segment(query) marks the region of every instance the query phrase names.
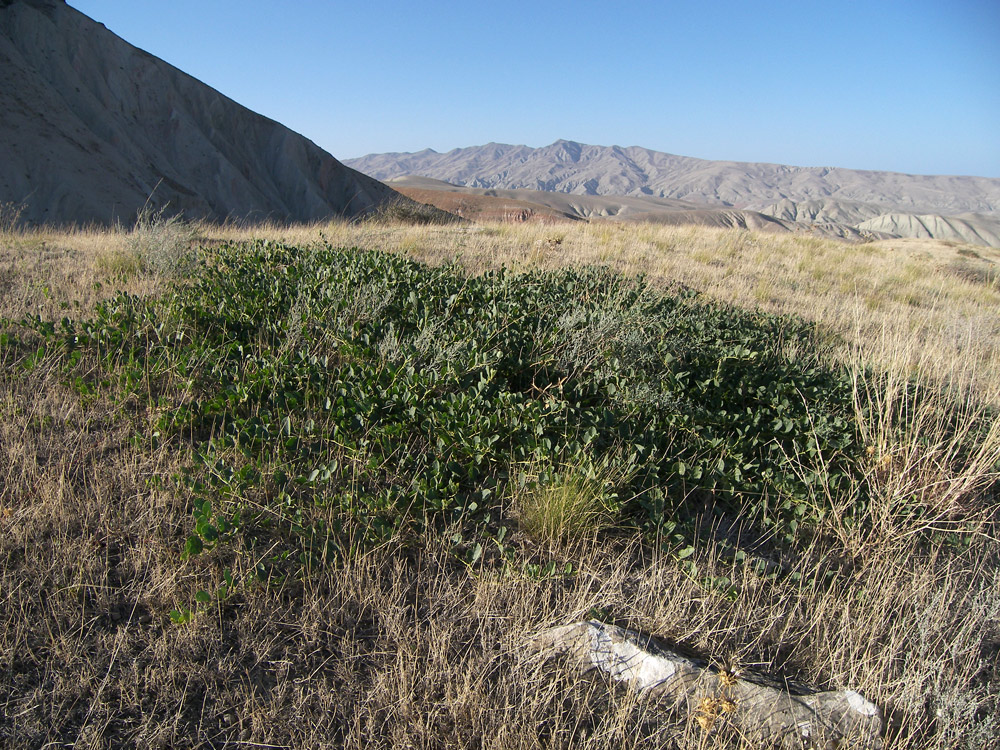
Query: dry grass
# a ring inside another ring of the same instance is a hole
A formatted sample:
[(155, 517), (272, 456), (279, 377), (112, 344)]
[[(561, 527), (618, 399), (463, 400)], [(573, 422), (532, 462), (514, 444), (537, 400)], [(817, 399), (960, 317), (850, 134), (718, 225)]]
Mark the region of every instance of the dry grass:
[(522, 473), (510, 501), (521, 530), (551, 551), (570, 551), (583, 542), (594, 542), (601, 531), (613, 526), (617, 520), (619, 502), (616, 490), (627, 483), (624, 471), (609, 462), (596, 466), (579, 461), (564, 466), (553, 476), (540, 476), (538, 471), (531, 466)]
[[(863, 533), (836, 516), (828, 520), (835, 543), (771, 563), (785, 567), (780, 576), (759, 574), (753, 555), (735, 557), (709, 535), (685, 561), (608, 534), (556, 551), (518, 532), (510, 545), (522, 560), (572, 562), (574, 574), (537, 577), (500, 562), (490, 548), (473, 567), (453, 554), (445, 536), (429, 536), (353, 557), (300, 583), (248, 589), (177, 627), (166, 614), (214, 576), (212, 554), (182, 562), (178, 556), (191, 522), (187, 499), (164, 481), (186, 458), (133, 439), (144, 418), (74, 394), (48, 359), (28, 373), (0, 360), (0, 740), (3, 747), (270, 747), (691, 748), (740, 746), (738, 738), (704, 733), (690, 717), (667, 716), (635, 693), (592, 677), (581, 679), (523, 649), (532, 632), (600, 612), (723, 663), (753, 667), (826, 686), (854, 688), (886, 708), (892, 719), (888, 747), (1000, 747), (1000, 544), (991, 531), (996, 499), (983, 494), (1000, 457), (998, 428), (975, 441), (942, 420), (933, 400), (914, 409), (902, 382), (913, 374), (951, 384), (966, 406), (964, 425), (1000, 394), (1000, 291), (989, 277), (954, 273), (955, 260), (1000, 261), (997, 252), (921, 241), (856, 245), (743, 232), (611, 224), (553, 227), (500, 225), (425, 227), (364, 223), (288, 228), (195, 228), (204, 242), (264, 235), (287, 241), (394, 249), (436, 263), (458, 258), (474, 272), (499, 265), (552, 267), (570, 263), (600, 263), (701, 289), (716, 298), (812, 318), (842, 338), (837, 357), (886, 371), (878, 409), (863, 414), (882, 500), (869, 510), (879, 520)], [(163, 275), (129, 260), (129, 233), (37, 231), (0, 236), (0, 317), (82, 315), (115, 290), (149, 295), (165, 288)], [(950, 529), (960, 520), (975, 527), (961, 547), (926, 546), (915, 533), (929, 523)], [(914, 496), (935, 512), (915, 519), (901, 511)]]

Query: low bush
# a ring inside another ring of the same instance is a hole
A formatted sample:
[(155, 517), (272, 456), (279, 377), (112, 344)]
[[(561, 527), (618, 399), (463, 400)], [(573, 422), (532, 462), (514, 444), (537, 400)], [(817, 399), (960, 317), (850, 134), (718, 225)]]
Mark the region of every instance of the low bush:
[[(178, 215), (166, 215), (167, 205), (155, 210), (147, 203), (138, 213), (136, 222), (126, 241), (127, 253), (133, 259), (131, 263), (150, 273), (170, 278), (188, 275), (196, 268), (196, 253), (193, 246), (196, 236), (194, 229)], [(117, 263), (128, 265), (130, 261), (126, 259)]]
[[(832, 511), (842, 526), (866, 517), (866, 451), (856, 421), (858, 388), (845, 371), (825, 364), (813, 328), (803, 322), (702, 301), (691, 290), (655, 291), (642, 282), (597, 269), (512, 273), (502, 269), (471, 278), (454, 266), (431, 268), (389, 253), (257, 243), (223, 246), (196, 277), (160, 300), (121, 295), (99, 306), (94, 319), (81, 323), (32, 321), (44, 347), (61, 348), (73, 383), (82, 392), (107, 389), (142, 418), (136, 440), (187, 445), (194, 460), (183, 482), (196, 516), (187, 555), (218, 547), (239, 576), (284, 576), (431, 523), (462, 522), (499, 507), (529, 465), (536, 472), (535, 499), (552, 492), (590, 498), (600, 511), (655, 536), (687, 529), (707, 506), (792, 546), (810, 538)], [(603, 466), (617, 480), (597, 490), (566, 478), (565, 467)], [(541, 535), (550, 540), (567, 535), (567, 521), (552, 518), (552, 502), (534, 505)]]

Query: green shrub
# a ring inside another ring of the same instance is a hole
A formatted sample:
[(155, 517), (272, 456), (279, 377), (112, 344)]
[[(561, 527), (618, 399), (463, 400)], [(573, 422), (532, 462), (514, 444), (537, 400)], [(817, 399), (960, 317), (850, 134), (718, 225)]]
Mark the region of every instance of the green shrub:
[(73, 375), (146, 410), (150, 427), (138, 439), (187, 445), (196, 460), (184, 482), (198, 516), (187, 553), (223, 548), (252, 574), (274, 574), (325, 562), (355, 546), (376, 543), (416, 525), (465, 519), (495, 505), (528, 464), (553, 480), (539, 486), (539, 533), (554, 539), (578, 537), (604, 514), (605, 492), (565, 467), (628, 465), (614, 511), (651, 533), (690, 515), (689, 499), (712, 496), (717, 506), (795, 539), (799, 529), (822, 518), (824, 494), (854, 482), (861, 449), (853, 420), (852, 384), (844, 374), (823, 365), (811, 328), (802, 322), (703, 302), (693, 292), (658, 293), (639, 281), (597, 269), (512, 273), (502, 270), (470, 278), (455, 267), (430, 268), (401, 257), (357, 250), (306, 249), (261, 242), (221, 247), (199, 277), (159, 301), (120, 296), (101, 305), (90, 322), (34, 323), (48, 339), (61, 340), (74, 366), (83, 351), (101, 363)]

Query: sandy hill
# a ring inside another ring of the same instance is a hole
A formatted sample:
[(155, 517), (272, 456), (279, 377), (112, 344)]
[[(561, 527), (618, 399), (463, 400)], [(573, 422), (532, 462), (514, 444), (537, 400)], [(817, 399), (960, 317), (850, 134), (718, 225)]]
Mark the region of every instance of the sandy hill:
[(5, 155), (0, 177), (0, 202), (25, 203), (24, 219), (37, 223), (131, 223), (151, 193), (154, 205), (170, 204), (169, 212), (183, 211), (187, 218), (311, 221), (336, 215), (355, 216), (401, 196), (384, 185), (349, 168), (301, 135), (240, 105), (188, 75), (120, 39), (104, 27), (58, 0), (0, 0), (0, 150)]

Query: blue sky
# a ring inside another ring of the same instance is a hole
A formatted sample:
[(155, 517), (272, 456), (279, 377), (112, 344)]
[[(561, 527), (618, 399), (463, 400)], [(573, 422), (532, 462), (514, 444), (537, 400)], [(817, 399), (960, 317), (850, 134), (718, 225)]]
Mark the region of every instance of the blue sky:
[(131, 43), (175, 65), (251, 109), (286, 124), (342, 159), (374, 152), (438, 150), (496, 142), (544, 146), (560, 138), (601, 145), (639, 146), (693, 157), (938, 174), (1000, 176), (1000, 6), (999, 0), (872, 0), (868, 2), (628, 2), (550, 1), (466, 2), (211, 0), (68, 0), (76, 7)]

